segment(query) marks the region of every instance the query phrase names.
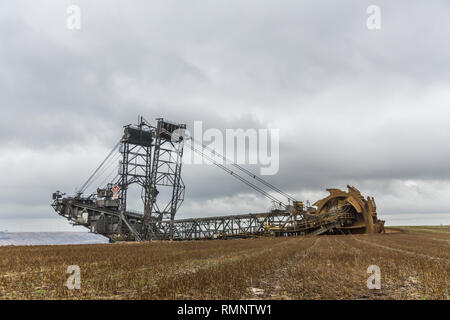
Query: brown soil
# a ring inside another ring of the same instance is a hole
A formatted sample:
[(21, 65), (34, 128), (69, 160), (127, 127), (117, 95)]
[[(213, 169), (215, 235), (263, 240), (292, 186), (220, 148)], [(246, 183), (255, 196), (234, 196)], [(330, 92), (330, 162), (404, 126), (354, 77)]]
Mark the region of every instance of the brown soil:
[[(387, 229), (387, 234), (367, 235), (347, 235), (325, 236), (176, 242), (124, 243), (92, 245), (12, 247), (0, 247), (0, 298), (7, 299), (445, 299), (449, 299), (450, 259), (450, 227), (396, 227)], [(81, 270), (81, 290), (68, 290), (65, 284), (69, 275), (65, 273), (68, 265), (79, 265)], [(368, 290), (366, 283), (369, 276), (366, 269), (371, 265), (378, 265), (381, 271), (381, 289)]]

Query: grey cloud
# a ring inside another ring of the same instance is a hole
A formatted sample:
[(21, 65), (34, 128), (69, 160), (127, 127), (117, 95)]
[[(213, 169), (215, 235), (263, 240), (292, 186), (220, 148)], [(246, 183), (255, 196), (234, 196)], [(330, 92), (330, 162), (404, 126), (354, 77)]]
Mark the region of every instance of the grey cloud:
[[(150, 120), (160, 116), (192, 125), (194, 120), (202, 120), (205, 128), (280, 128), (280, 172), (265, 179), (300, 198), (314, 200), (326, 194), (325, 187), (344, 187), (348, 183), (356, 184), (366, 194), (376, 195), (381, 213), (391, 215), (413, 213), (444, 213), (450, 204), (446, 191), (450, 193), (449, 104), (450, 47), (448, 43), (450, 14), (447, 1), (435, 1), (431, 4), (415, 1), (377, 1), (382, 11), (382, 30), (370, 32), (365, 26), (369, 1), (325, 1), (319, 5), (314, 1), (177, 1), (119, 2), (78, 0), (82, 13), (82, 30), (72, 31), (65, 29), (66, 3), (4, 1), (0, 6), (0, 151), (0, 169), (5, 174), (0, 186), (0, 218), (53, 217), (52, 209), (48, 207), (50, 195), (56, 188), (70, 193), (82, 183), (120, 137), (122, 126), (136, 121), (139, 113)], [(268, 203), (257, 197), (245, 186), (211, 166), (185, 165), (183, 173), (187, 187), (185, 203), (180, 211), (182, 217), (222, 213), (266, 210)], [(438, 199), (427, 188), (440, 190)], [(418, 208), (414, 200), (418, 196), (423, 205)], [(248, 166), (254, 171), (259, 171), (258, 166)]]

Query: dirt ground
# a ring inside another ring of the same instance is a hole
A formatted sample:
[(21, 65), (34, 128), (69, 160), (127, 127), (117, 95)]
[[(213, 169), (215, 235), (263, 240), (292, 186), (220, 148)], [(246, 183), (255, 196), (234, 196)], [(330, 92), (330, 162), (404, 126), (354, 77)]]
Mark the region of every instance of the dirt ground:
[[(425, 227), (388, 227), (386, 234), (267, 238), (230, 240), (171, 242), (125, 243), (93, 245), (37, 246), (29, 247), (0, 247), (0, 299), (7, 299), (449, 299), (450, 259), (450, 227)], [(66, 284), (70, 274), (66, 273), (69, 265), (80, 266), (81, 289), (68, 290)], [(371, 264), (380, 268), (381, 289), (367, 289), (367, 281), (371, 274), (366, 271)]]

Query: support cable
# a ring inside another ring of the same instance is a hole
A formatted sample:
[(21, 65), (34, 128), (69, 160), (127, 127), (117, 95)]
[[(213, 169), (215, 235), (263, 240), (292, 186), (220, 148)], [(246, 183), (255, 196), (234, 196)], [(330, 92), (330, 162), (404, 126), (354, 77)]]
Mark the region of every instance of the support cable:
[(107, 156), (96, 169), (91, 175), (88, 179), (82, 186), (79, 191), (81, 193), (83, 193), (90, 184), (91, 183), (94, 176), (96, 176), (99, 171), (112, 155), (116, 150), (119, 146), (121, 142), (119, 141), (113, 148)]
[[(109, 175), (113, 174), (109, 170), (114, 164), (113, 170), (118, 170), (117, 160), (120, 159), (121, 155), (120, 153), (116, 153), (114, 156), (109, 158), (109, 159), (102, 167), (97, 173), (95, 177), (85, 186), (84, 192), (93, 184), (100, 179), (104, 177), (104, 176), (108, 171), (108, 175)], [(100, 183), (99, 186), (101, 187), (106, 179), (105, 177), (105, 180)]]
[(286, 204), (285, 204), (278, 199), (249, 181), (241, 176), (235, 172), (234, 172), (223, 165), (219, 163), (207, 155), (202, 151), (196, 148), (191, 144), (190, 143), (190, 148), (195, 152), (199, 154), (203, 157), (207, 159), (212, 163), (230, 174), (234, 177), (241, 181), (262, 194), (273, 201), (285, 207), (286, 207)]
[(229, 163), (233, 166), (240, 170), (252, 178), (258, 181), (271, 189), (276, 192), (282, 195), (292, 202), (294, 202), (297, 200), (285, 192), (274, 186), (268, 182), (264, 180), (252, 172), (246, 169), (225, 157), (225, 156), (216, 151), (217, 150), (212, 149), (204, 144), (195, 140), (192, 138), (188, 139), (195, 143), (202, 146), (205, 149), (209, 151), (214, 155), (218, 155), (221, 158), (227, 163)]

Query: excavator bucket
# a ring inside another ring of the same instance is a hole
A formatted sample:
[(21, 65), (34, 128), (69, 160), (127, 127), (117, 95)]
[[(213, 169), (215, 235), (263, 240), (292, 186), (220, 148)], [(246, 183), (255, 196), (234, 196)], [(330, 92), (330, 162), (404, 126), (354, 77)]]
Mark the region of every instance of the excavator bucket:
[(348, 191), (346, 192), (339, 189), (326, 189), (331, 194), (313, 204), (317, 207), (317, 210), (313, 213), (319, 217), (324, 217), (333, 214), (340, 215), (340, 225), (334, 227), (333, 229), (341, 233), (366, 233), (371, 234), (384, 232), (384, 221), (377, 218), (376, 205), (373, 197), (368, 197), (365, 199), (361, 194), (359, 190), (352, 186), (347, 185)]

